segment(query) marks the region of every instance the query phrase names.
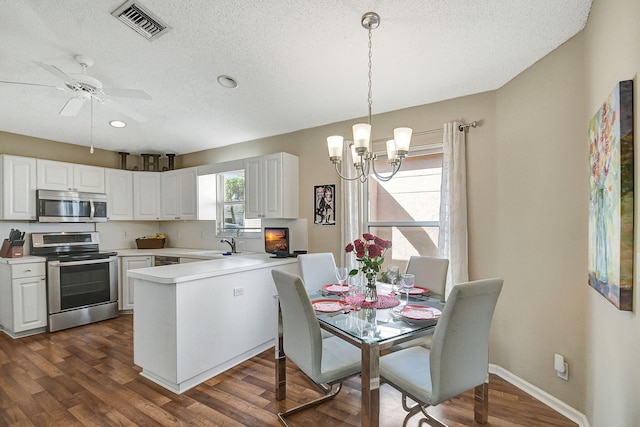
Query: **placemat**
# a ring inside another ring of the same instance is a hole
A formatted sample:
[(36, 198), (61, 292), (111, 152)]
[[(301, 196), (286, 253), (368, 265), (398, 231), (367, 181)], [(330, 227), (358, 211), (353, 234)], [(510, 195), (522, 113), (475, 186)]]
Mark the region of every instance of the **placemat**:
[(383, 295), (378, 295), (378, 302), (365, 302), (364, 299), (365, 298), (364, 294), (358, 294), (356, 295), (350, 295), (345, 298), (345, 301), (349, 304), (364, 308), (377, 308), (382, 309), (395, 307), (400, 303), (399, 299), (391, 296)]

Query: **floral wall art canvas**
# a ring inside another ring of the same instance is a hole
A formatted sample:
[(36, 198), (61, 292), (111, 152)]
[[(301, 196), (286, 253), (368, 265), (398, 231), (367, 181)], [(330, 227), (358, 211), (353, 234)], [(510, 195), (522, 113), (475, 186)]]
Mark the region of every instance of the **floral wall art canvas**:
[(634, 224), (634, 152), (633, 129), (633, 82), (629, 80), (620, 82), (602, 105), (589, 124), (590, 195), (589, 206), (589, 249), (588, 254), (589, 284), (620, 310), (632, 310), (633, 292)]

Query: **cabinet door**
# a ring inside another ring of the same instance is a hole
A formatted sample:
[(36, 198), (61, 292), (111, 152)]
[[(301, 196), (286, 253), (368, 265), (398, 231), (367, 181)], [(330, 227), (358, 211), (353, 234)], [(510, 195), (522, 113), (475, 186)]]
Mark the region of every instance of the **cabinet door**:
[(133, 280), (129, 279), (125, 273), (129, 270), (148, 267), (153, 267), (153, 258), (150, 256), (135, 256), (131, 257), (122, 257), (121, 268), (121, 286), (119, 298), (120, 306), (120, 310), (132, 310), (134, 307), (134, 289)]
[(262, 161), (261, 157), (245, 159), (245, 218), (252, 219), (261, 218), (263, 214), (262, 211), (261, 194), (263, 190), (261, 185), (262, 175)]
[(12, 282), (14, 317), (14, 332), (21, 332), (27, 330), (47, 326), (46, 307), (46, 281), (45, 276), (36, 276), (23, 278), (13, 279)]
[(183, 220), (193, 220), (197, 219), (198, 202), (197, 198), (198, 192), (197, 168), (178, 169), (178, 182), (177, 186), (178, 192), (177, 196), (179, 209), (179, 217)]
[(167, 220), (180, 219), (179, 214), (179, 197), (178, 193), (179, 177), (176, 171), (171, 171), (161, 173), (161, 190), (160, 194), (161, 202), (161, 218)]
[(99, 193), (105, 193), (105, 181), (104, 168), (100, 167), (76, 164), (73, 164), (73, 187), (75, 191)]
[(264, 156), (262, 160), (262, 184), (263, 204), (262, 213), (264, 218), (282, 218), (282, 204), (283, 200), (282, 187), (282, 159), (280, 154), (274, 154), (272, 155)]
[(134, 188), (134, 220), (160, 220), (160, 173), (156, 172), (137, 172), (133, 174)]
[(105, 169), (105, 189), (107, 196), (107, 214), (108, 220), (133, 220), (133, 171), (114, 169)]
[(7, 155), (2, 155), (2, 219), (9, 220), (32, 220), (36, 219), (35, 206), (36, 174), (36, 159), (31, 158)]
[(37, 159), (37, 189), (42, 189), (64, 191), (73, 191), (73, 164), (47, 160)]

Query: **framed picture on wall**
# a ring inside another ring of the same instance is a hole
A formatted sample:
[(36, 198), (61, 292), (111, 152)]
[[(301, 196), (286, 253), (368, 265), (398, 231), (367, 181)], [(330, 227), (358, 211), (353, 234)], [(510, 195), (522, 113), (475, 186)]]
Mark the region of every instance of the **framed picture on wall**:
[(633, 80), (620, 81), (589, 123), (589, 158), (590, 162), (588, 267), (589, 284), (620, 310), (632, 310), (633, 295), (634, 225), (634, 159)]
[(336, 225), (335, 212), (336, 208), (335, 201), (335, 184), (329, 184), (325, 185), (318, 185), (314, 186), (314, 224), (319, 225)]

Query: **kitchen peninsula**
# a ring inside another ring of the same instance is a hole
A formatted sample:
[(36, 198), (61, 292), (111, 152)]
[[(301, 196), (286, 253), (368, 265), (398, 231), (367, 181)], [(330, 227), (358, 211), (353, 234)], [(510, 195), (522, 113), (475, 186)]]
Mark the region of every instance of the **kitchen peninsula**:
[(179, 394), (256, 355), (273, 345), (277, 332), (277, 306), (273, 296), (277, 293), (270, 273), (274, 267), (295, 273), (299, 272), (297, 262), (294, 258), (275, 259), (265, 254), (242, 254), (206, 261), (129, 270), (127, 275), (134, 280), (134, 291), (136, 304), (134, 314), (134, 363), (142, 368), (141, 375), (174, 392)]

